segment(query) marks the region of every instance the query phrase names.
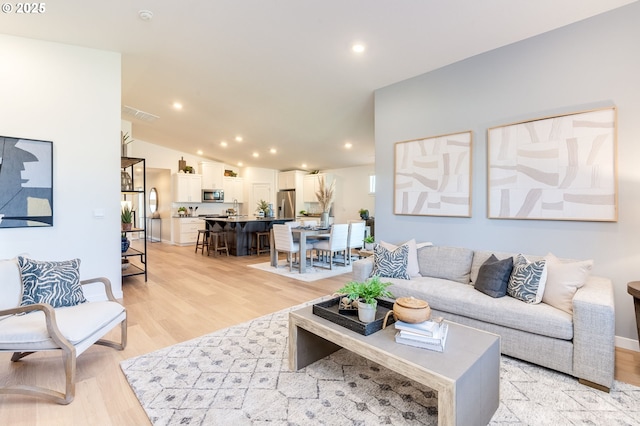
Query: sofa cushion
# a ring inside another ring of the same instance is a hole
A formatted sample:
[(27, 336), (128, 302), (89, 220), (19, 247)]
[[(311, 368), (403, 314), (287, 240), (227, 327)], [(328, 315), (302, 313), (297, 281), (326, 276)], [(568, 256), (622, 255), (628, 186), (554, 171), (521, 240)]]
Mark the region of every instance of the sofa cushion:
[(510, 296), (528, 303), (536, 304), (541, 302), (545, 287), (547, 271), (546, 268), (546, 262), (544, 259), (532, 262), (519, 253), (515, 258), (513, 265), (513, 269), (508, 283), (507, 292)]
[(477, 290), (492, 297), (502, 297), (506, 295), (508, 282), (513, 268), (513, 259), (510, 257), (499, 261), (495, 255), (492, 255), (480, 268), (477, 279), (474, 286)]
[(408, 245), (403, 245), (392, 251), (391, 251), (380, 245), (376, 245), (374, 248), (374, 264), (371, 276), (376, 276), (394, 278), (399, 278), (407, 280), (411, 278), (407, 272), (408, 256)]
[(470, 270), (473, 257), (473, 251), (469, 249), (465, 248), (438, 246), (427, 246), (418, 250), (418, 260), (421, 276), (447, 279), (466, 284), (470, 282)]
[(393, 279), (387, 279), (393, 284), (388, 289), (396, 298), (413, 296), (427, 301), (432, 309), (444, 312), (449, 312), (470, 318), (518, 330), (560, 339), (569, 340), (573, 339), (573, 320), (572, 315), (546, 304), (528, 304), (511, 297), (493, 298), (478, 291), (472, 286), (446, 280), (427, 277), (418, 277), (409, 281)]
[(547, 279), (542, 300), (543, 302), (562, 310), (571, 314), (573, 310), (572, 300), (577, 290), (584, 285), (590, 273), (593, 264), (593, 260), (578, 261), (574, 262), (570, 261), (563, 262), (550, 252), (545, 257), (547, 264)]
[(18, 262), (22, 279), (23, 288), (21, 306), (25, 306), (38, 303), (46, 303), (55, 308), (75, 305), (86, 302), (80, 283), (79, 276), (80, 259), (76, 259), (65, 261), (38, 261), (18, 255)]

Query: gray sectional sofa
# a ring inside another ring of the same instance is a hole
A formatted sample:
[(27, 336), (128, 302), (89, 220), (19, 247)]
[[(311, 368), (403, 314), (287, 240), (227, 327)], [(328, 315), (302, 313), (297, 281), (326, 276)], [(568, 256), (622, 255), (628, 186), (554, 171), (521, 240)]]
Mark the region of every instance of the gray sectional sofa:
[[(503, 354), (527, 361), (577, 377), (582, 383), (606, 390), (611, 387), (614, 377), (614, 336), (615, 320), (613, 286), (609, 279), (590, 275), (568, 303), (572, 305), (568, 312), (543, 302), (535, 304), (527, 303), (510, 296), (492, 297), (474, 288), (481, 267), (493, 253), (500, 260), (517, 254), (485, 251), (475, 251), (464, 248), (425, 246), (414, 250), (420, 272), (409, 279), (384, 278), (394, 284), (388, 289), (397, 297), (413, 296), (428, 301), (434, 315), (459, 323), (501, 335), (501, 350)], [(353, 279), (359, 281), (367, 280), (374, 268), (373, 256), (353, 262)], [(542, 256), (526, 256), (533, 261), (540, 260)]]

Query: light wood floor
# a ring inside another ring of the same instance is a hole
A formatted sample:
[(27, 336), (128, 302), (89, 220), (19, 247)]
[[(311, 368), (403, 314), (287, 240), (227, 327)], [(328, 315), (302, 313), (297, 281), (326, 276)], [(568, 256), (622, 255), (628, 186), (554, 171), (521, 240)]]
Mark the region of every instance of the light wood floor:
[[(120, 370), (120, 361), (189, 339), (334, 292), (350, 278), (349, 274), (310, 283), (306, 283), (246, 267), (246, 265), (268, 260), (268, 256), (228, 257), (204, 257), (193, 252), (193, 247), (178, 247), (159, 243), (149, 244), (149, 280), (145, 283), (142, 277), (127, 278), (123, 284), (124, 302), (128, 311), (128, 346), (123, 352), (100, 346), (90, 348), (78, 358), (76, 394), (75, 401), (66, 407), (27, 397), (0, 395), (0, 424), (25, 425), (149, 425), (148, 420)], [(0, 383), (25, 382), (47, 386), (62, 390), (64, 386), (64, 376), (59, 354), (53, 353), (32, 355), (17, 363), (10, 362), (10, 354), (0, 354)], [(619, 348), (616, 352), (616, 379), (640, 386), (640, 353)]]

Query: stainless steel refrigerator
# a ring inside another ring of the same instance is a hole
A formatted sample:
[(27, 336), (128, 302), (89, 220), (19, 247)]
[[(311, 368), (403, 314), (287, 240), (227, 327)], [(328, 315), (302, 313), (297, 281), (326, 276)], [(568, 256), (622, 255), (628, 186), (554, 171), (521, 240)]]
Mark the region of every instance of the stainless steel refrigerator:
[(296, 215), (296, 195), (295, 190), (285, 190), (277, 192), (277, 202), (276, 206), (278, 219), (295, 219)]

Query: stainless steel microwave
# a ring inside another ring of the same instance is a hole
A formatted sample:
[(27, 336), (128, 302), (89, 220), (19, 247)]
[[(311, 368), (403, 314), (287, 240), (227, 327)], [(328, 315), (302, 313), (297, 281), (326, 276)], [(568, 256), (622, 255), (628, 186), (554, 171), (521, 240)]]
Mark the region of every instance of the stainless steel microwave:
[(221, 189), (203, 189), (202, 192), (202, 202), (224, 202), (224, 191)]

